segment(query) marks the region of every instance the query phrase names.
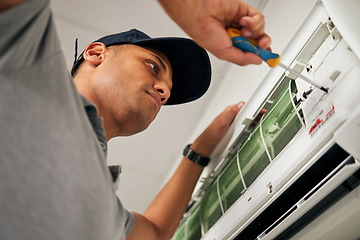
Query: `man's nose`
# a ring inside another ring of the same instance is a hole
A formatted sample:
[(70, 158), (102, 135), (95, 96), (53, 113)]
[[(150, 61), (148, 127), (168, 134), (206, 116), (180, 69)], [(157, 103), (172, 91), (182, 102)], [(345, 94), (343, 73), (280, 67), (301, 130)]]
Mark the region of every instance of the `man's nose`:
[(154, 88), (159, 95), (160, 96), (162, 105), (164, 105), (169, 98), (170, 96), (170, 90), (166, 83), (162, 82), (157, 82), (154, 87)]

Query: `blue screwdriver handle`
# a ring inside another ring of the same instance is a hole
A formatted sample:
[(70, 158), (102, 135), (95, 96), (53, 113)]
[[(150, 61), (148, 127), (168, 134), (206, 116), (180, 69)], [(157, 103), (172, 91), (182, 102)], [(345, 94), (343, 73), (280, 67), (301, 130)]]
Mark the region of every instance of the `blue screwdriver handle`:
[(258, 44), (257, 40), (243, 37), (240, 34), (240, 30), (230, 27), (226, 29), (229, 35), (232, 40), (234, 46), (245, 52), (251, 52), (258, 55), (260, 57), (270, 66), (268, 67), (273, 67), (277, 66), (280, 61), (280, 55), (272, 52), (268, 50), (264, 50), (259, 47)]

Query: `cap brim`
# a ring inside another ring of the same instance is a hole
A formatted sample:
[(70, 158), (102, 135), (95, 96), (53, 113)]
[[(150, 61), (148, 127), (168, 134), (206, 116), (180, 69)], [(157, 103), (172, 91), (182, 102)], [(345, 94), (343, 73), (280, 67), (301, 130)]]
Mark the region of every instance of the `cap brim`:
[(153, 48), (162, 52), (167, 56), (172, 66), (173, 86), (170, 98), (166, 103), (166, 105), (171, 105), (185, 103), (195, 100), (203, 96), (209, 87), (211, 79), (211, 67), (209, 58), (207, 52), (190, 39), (171, 37), (164, 38), (155, 38), (139, 40), (131, 43), (140, 46)]

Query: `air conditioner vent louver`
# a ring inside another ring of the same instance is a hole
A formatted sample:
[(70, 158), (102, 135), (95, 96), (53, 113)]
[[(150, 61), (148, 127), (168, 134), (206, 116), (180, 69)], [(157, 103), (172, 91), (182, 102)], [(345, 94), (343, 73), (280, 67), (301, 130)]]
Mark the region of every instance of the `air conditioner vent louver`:
[(336, 144), (335, 144), (301, 176), (283, 193), (238, 235), (235, 239), (240, 240), (256, 239), (260, 236), (263, 236), (270, 232), (280, 222), (294, 211), (296, 210), (296, 206), (300, 199), (307, 195), (307, 198), (311, 197), (312, 193), (311, 192), (318, 184), (344, 161), (350, 155)]

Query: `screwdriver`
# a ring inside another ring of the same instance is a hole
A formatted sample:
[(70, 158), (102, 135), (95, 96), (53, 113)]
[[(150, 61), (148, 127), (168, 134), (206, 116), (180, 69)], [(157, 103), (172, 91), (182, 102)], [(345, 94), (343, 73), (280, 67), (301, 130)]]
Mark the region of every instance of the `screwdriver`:
[(245, 52), (251, 52), (256, 54), (264, 60), (267, 63), (269, 67), (273, 68), (277, 66), (281, 67), (287, 71), (304, 80), (314, 86), (318, 88), (328, 94), (328, 89), (311, 80), (285, 65), (280, 62), (280, 55), (272, 52), (266, 49), (264, 50), (259, 47), (257, 40), (249, 38), (242, 37), (240, 34), (240, 30), (235, 28), (229, 27), (227, 31), (229, 35), (232, 40), (234, 46)]

